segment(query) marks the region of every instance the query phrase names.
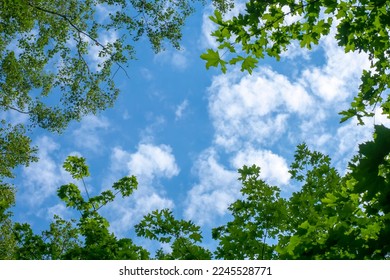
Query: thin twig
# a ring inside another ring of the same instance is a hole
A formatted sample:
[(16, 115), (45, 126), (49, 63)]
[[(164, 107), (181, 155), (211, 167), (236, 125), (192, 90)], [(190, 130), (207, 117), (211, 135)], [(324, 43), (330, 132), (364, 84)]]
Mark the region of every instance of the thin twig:
[[(27, 4), (31, 7), (46, 13), (52, 14), (62, 18), (63, 19), (67, 22), (79, 33), (79, 38), (81, 34), (82, 34), (89, 38), (91, 40), (98, 46), (100, 46), (103, 50), (107, 50), (107, 47), (101, 43), (95, 38), (91, 36), (88, 32), (86, 32), (73, 23), (69, 16), (59, 13), (55, 11), (49, 10), (45, 8), (38, 6), (34, 5), (30, 2)], [(126, 70), (124, 68), (120, 63), (116, 62), (115, 63), (117, 66), (125, 72), (126, 76), (129, 77)], [(80, 54), (79, 50), (78, 48), (79, 56)], [(83, 58), (84, 62), (86, 61)]]

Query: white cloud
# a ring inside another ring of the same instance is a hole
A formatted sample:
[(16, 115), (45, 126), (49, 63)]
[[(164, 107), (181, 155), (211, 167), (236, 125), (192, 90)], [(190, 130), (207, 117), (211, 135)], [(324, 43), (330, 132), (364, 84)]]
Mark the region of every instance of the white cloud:
[(160, 186), (160, 179), (168, 179), (178, 175), (179, 171), (175, 158), (170, 147), (165, 145), (157, 145), (141, 143), (135, 152), (131, 153), (119, 147), (115, 147), (112, 152), (111, 159), (111, 173), (119, 178), (124, 175), (135, 175), (139, 184), (137, 190), (129, 197), (124, 199), (118, 198), (115, 202), (110, 204), (103, 210), (108, 216), (111, 223), (111, 228), (116, 234), (123, 235), (146, 214), (156, 209), (169, 208), (173, 209), (174, 205), (172, 200), (164, 197), (165, 193), (164, 188), (158, 188)]
[(176, 68), (176, 69), (183, 70), (187, 68), (189, 64), (188, 59), (188, 53), (185, 48), (180, 49), (182, 50), (175, 50), (177, 49), (169, 50), (165, 50), (155, 55), (155, 61), (162, 64), (169, 64)]
[(156, 146), (151, 144), (140, 144), (136, 153), (130, 155), (129, 161), (127, 163), (128, 168), (131, 173), (141, 178), (153, 179), (155, 177), (163, 177), (170, 178), (177, 175), (179, 173), (179, 169), (175, 162), (175, 158), (172, 154), (172, 150), (169, 146), (163, 145)]
[(234, 71), (226, 75), (220, 75), (214, 78), (212, 84), (209, 89), (209, 110), (216, 130), (215, 135), (215, 142), (228, 150), (240, 150), (242, 141), (256, 144), (262, 144), (277, 141), (286, 130), (287, 121), (290, 114), (305, 115), (313, 111), (314, 100), (306, 91), (304, 87), (298, 83), (292, 83), (288, 78), (273, 71), (267, 68), (260, 68), (257, 72), (250, 76)]
[(183, 102), (178, 105), (175, 111), (175, 120), (178, 120), (182, 118), (185, 110), (186, 110), (189, 104), (188, 100), (184, 100)]
[(344, 50), (338, 46), (337, 42), (333, 37), (333, 31), (332, 34), (323, 38), (320, 45), (325, 54), (326, 62), (322, 67), (308, 67), (303, 73), (302, 77), (304, 81), (314, 94), (318, 95), (324, 102), (336, 104), (345, 101), (357, 92), (358, 87), (363, 69), (369, 68), (368, 54), (354, 52), (346, 54)]
[(61, 165), (57, 163), (54, 157), (55, 153), (59, 149), (59, 145), (50, 138), (45, 136), (38, 139), (35, 144), (39, 147), (38, 158), (39, 156), (39, 161), (31, 164), (27, 167), (23, 167), (23, 184), (24, 188), (20, 191), (21, 198), (30, 205), (39, 206), (48, 198), (55, 195), (57, 188), (63, 184), (71, 181), (71, 177), (63, 169)]
[(251, 166), (251, 165), (255, 164), (261, 168), (260, 177), (264, 179), (267, 183), (278, 186), (282, 185), (286, 185), (289, 181), (290, 177), (289, 170), (286, 160), (282, 157), (273, 153), (272, 151), (266, 150), (256, 150), (251, 147), (248, 147), (240, 151), (232, 158), (231, 163), (235, 169), (242, 168), (243, 165)]
[(99, 135), (99, 131), (105, 130), (109, 128), (109, 122), (106, 118), (102, 117), (98, 117), (94, 115), (87, 115), (80, 123), (80, 127), (73, 131), (74, 141), (76, 146), (80, 148), (85, 148), (97, 152), (101, 150), (103, 145)]
[(226, 169), (223, 165), (218, 162), (216, 151), (212, 149), (204, 151), (194, 165), (196, 169), (195, 171), (199, 179), (199, 183), (193, 186), (191, 190), (187, 193), (187, 198), (185, 202), (186, 207), (184, 215), (186, 219), (190, 219), (196, 223), (202, 225), (209, 223), (214, 220), (218, 216), (223, 216), (228, 212), (227, 208), (239, 195), (239, 185), (237, 180), (238, 176), (237, 172)]
[[(375, 114), (372, 120), (371, 120), (373, 123), (373, 125), (383, 125), (387, 127), (390, 127), (390, 119), (388, 114), (383, 114), (383, 112), (382, 108), (379, 107), (374, 110), (374, 114)], [(367, 122), (370, 120), (367, 118), (365, 118), (364, 121)]]

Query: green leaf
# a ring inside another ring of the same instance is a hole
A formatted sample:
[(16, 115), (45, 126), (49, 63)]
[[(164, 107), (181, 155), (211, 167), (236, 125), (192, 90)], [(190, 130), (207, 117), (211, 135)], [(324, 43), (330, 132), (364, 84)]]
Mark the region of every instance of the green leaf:
[(249, 57), (246, 57), (242, 63), (241, 67), (241, 71), (247, 71), (251, 74), (253, 70), (257, 65), (258, 60), (252, 57), (248, 56)]
[(209, 49), (206, 51), (208, 52), (201, 55), (200, 58), (206, 61), (206, 69), (208, 69), (211, 67), (218, 67), (218, 65), (221, 65), (221, 68), (224, 73), (226, 72), (226, 62), (221, 59), (219, 53), (219, 52)]

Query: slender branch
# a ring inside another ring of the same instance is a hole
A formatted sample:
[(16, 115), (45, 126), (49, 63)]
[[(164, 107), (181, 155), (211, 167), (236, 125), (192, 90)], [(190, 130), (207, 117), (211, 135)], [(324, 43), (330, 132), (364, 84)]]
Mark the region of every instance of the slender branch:
[(264, 260), (264, 256), (266, 243), (264, 242), (266, 242), (266, 238), (268, 233), (268, 220), (266, 220), (265, 229), (266, 227), (263, 239), (263, 245), (261, 259)]
[(66, 15), (59, 13), (55, 11), (49, 10), (45, 8), (38, 6), (35, 5), (30, 2), (27, 4), (31, 7), (46, 13), (52, 14), (62, 18), (66, 21), (78, 32), (86, 36), (90, 39), (97, 45), (103, 48), (104, 49), (106, 49), (106, 47), (96, 39), (94, 38), (88, 33), (82, 30), (76, 25), (74, 24), (70, 18)]
[[(93, 41), (96, 45), (101, 47), (103, 50), (107, 50), (107, 47), (101, 43), (95, 38), (91, 36), (88, 32), (86, 32), (78, 27), (78, 26), (74, 24), (69, 16), (59, 13), (55, 11), (49, 10), (45, 8), (32, 4), (31, 1), (27, 4), (31, 7), (43, 12), (55, 15), (63, 19), (67, 22), (68, 22), (70, 26), (74, 28), (74, 29), (78, 32), (80, 40), (81, 38), (81, 34), (85, 35), (88, 38)], [(126, 76), (129, 77), (127, 72), (121, 64), (117, 62), (115, 62), (116, 65), (125, 72)], [(81, 56), (79, 48), (78, 47), (78, 52), (81, 57), (85, 64), (86, 63), (83, 57)], [(89, 69), (88, 67), (88, 71), (89, 73)]]
[[(83, 185), (87, 195), (88, 201), (90, 201), (90, 196), (86, 186), (85, 182), (83, 178), (81, 178)], [(96, 212), (96, 209), (93, 203), (92, 206), (93, 207), (95, 212)]]
[(22, 114), (27, 114), (27, 115), (31, 113), (31, 111), (24, 111), (12, 106), (4, 104), (5, 103), (0, 103), (0, 107), (1, 106), (8, 108), (8, 109), (16, 111)]

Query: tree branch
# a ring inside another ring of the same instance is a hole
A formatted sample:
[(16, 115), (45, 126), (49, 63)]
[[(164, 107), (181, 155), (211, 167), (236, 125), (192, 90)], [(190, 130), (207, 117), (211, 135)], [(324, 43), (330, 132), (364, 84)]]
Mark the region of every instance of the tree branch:
[(4, 104), (5, 103), (0, 103), (0, 107), (1, 106), (8, 108), (8, 109), (16, 111), (23, 114), (27, 114), (27, 115), (31, 113), (31, 111), (24, 111), (12, 106)]
[[(78, 33), (79, 35), (80, 40), (81, 38), (81, 34), (85, 36), (95, 43), (96, 45), (100, 47), (104, 50), (107, 50), (107, 47), (101, 43), (95, 38), (93, 37), (87, 32), (81, 29), (75, 24), (74, 24), (69, 16), (48, 9), (35, 5), (30, 1), (29, 0), (28, 5), (31, 7), (40, 11), (54, 15), (59, 17), (68, 22), (70, 26), (74, 28)], [(125, 72), (126, 76), (129, 77), (129, 76), (126, 70), (120, 63), (116, 62), (115, 63), (117, 66)], [(78, 49), (78, 54), (85, 64), (86, 63), (83, 57), (81, 56), (79, 48)], [(87, 65), (88, 69), (88, 73), (89, 72), (89, 68)]]

